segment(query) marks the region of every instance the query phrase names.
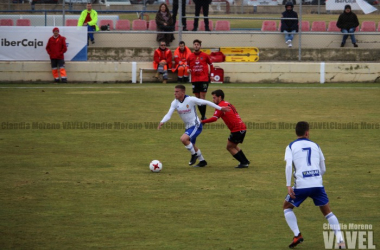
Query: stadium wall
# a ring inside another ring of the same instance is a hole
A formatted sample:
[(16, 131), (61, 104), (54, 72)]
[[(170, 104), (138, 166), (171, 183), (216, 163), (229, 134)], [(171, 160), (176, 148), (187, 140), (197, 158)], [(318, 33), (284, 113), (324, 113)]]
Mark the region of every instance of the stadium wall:
[[(301, 56), (303, 61), (316, 62), (324, 61), (329, 62), (380, 62), (380, 49), (369, 49), (348, 47), (353, 45), (347, 45), (347, 47), (342, 49), (330, 48), (303, 48)], [(152, 61), (154, 52), (156, 48), (152, 47), (148, 48), (122, 48), (104, 47), (105, 48), (88, 47), (88, 61), (109, 61), (130, 62), (134, 61), (139, 62), (144, 62)], [(297, 47), (293, 49), (285, 48), (267, 48), (259, 47), (259, 62), (272, 61), (298, 61), (299, 52)], [(217, 51), (219, 47), (213, 47), (209, 48), (204, 48)], [(173, 53), (174, 53), (174, 46), (170, 46)]]
[[(224, 75), (232, 83), (258, 83), (262, 82), (275, 83), (318, 83), (322, 81), (327, 83), (340, 82), (380, 82), (380, 63), (360, 62), (345, 63), (341, 62), (333, 63), (307, 62), (267, 62), (245, 63), (214, 63), (224, 69)], [(69, 82), (74, 83), (81, 82), (98, 83), (132, 83), (132, 62), (66, 62), (66, 68)], [(30, 83), (43, 82), (52, 82), (50, 62), (26, 62), (0, 62), (0, 82), (13, 82), (17, 83), (24, 82)], [(137, 83), (139, 83), (139, 68), (149, 69), (152, 68), (152, 62), (137, 62), (135, 73)], [(143, 82), (153, 82), (154, 71), (145, 71), (143, 74)], [(170, 72), (169, 81), (176, 81), (176, 75)]]

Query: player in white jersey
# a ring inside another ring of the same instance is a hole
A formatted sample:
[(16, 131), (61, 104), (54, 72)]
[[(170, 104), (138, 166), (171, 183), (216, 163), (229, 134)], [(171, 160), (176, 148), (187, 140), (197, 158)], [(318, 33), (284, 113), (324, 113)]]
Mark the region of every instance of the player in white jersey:
[(202, 132), (202, 125), (197, 115), (196, 108), (197, 105), (208, 105), (216, 109), (226, 112), (230, 111), (230, 107), (221, 107), (209, 101), (201, 99), (194, 97), (187, 96), (185, 93), (186, 89), (184, 85), (177, 85), (174, 92), (175, 98), (172, 102), (170, 108), (168, 112), (161, 121), (157, 128), (160, 129), (164, 123), (168, 121), (171, 117), (174, 111), (176, 110), (185, 124), (185, 133), (181, 136), (180, 140), (190, 152), (192, 156), (190, 160), (189, 165), (194, 165), (198, 157), (200, 162), (194, 167), (203, 167), (207, 165), (207, 163), (201, 153), (201, 150), (196, 147), (195, 144), (197, 136)]
[[(298, 207), (305, 199), (309, 197), (313, 199), (315, 205), (319, 207), (321, 211), (330, 224), (330, 228), (333, 229), (336, 236), (337, 242), (339, 249), (344, 249), (345, 246), (337, 217), (332, 212), (329, 205), (329, 201), (322, 182), (322, 175), (326, 172), (325, 159), (319, 146), (315, 143), (309, 140), (309, 123), (302, 121), (297, 123), (296, 128), (296, 134), (298, 139), (289, 144), (286, 148), (285, 154), (286, 168), (286, 183), (288, 194), (285, 199), (283, 206), (285, 218), (287, 223), (294, 234), (293, 240), (289, 247), (289, 248), (293, 248), (300, 243), (303, 242), (303, 237), (299, 230), (296, 217), (293, 211), (293, 207)], [(292, 170), (292, 166), (294, 166), (294, 171), (293, 175), (294, 179), (294, 187), (291, 186)]]

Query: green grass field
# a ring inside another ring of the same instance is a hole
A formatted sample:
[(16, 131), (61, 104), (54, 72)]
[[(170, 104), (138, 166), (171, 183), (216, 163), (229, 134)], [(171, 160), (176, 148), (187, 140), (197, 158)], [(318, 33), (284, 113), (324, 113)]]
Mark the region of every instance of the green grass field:
[[(156, 130), (157, 124), (166, 113), (174, 96), (174, 84), (108, 84), (69, 84), (65, 85), (35, 84), (0, 84), (0, 148), (1, 152), (0, 171), (0, 249), (237, 249), (287, 249), (293, 235), (284, 219), (282, 205), (286, 193), (284, 152), (287, 145), (296, 138), (291, 125), (303, 119), (312, 123), (311, 138), (320, 145), (326, 158), (327, 173), (324, 177), (324, 184), (330, 199), (330, 204), (340, 223), (372, 224), (375, 244), (379, 244), (380, 226), (379, 206), (380, 116), (380, 84), (360, 84), (235, 84), (211, 85), (209, 91), (221, 88), (225, 91), (227, 100), (234, 104), (248, 127), (247, 135), (241, 147), (251, 162), (249, 169), (234, 169), (237, 163), (225, 148), (229, 131), (224, 127), (206, 127), (196, 142), (210, 165), (201, 169), (188, 166), (190, 155), (179, 140), (184, 130), (174, 126), (182, 124), (178, 114), (173, 114), (171, 127)], [(305, 240), (297, 249), (324, 249), (323, 224), (327, 222), (311, 200), (307, 200), (301, 207), (295, 210), (301, 231)], [(162, 173), (150, 173), (148, 165), (153, 158), (160, 160), (164, 165)], [(354, 125), (354, 129), (340, 128), (348, 124)], [(211, 116), (214, 110), (207, 108), (207, 117)], [(372, 128), (363, 128), (364, 123)], [(264, 126), (270, 123), (271, 129)]]

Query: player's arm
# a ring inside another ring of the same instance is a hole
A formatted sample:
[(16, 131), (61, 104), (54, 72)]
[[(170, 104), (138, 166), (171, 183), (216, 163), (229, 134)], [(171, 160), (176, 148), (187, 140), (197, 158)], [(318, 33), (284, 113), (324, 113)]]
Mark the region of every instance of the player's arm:
[(221, 117), (222, 113), (223, 112), (219, 110), (215, 110), (214, 115), (212, 117), (201, 121), (202, 123), (202, 124), (215, 122), (216, 121)]
[(188, 73), (192, 73), (191, 72), (190, 64), (191, 66), (190, 62), (191, 64), (191, 59), (190, 55), (188, 56), (186, 61), (188, 66), (188, 71), (187, 69)]
[(321, 175), (324, 175), (326, 171), (325, 160), (324, 156), (320, 148), (319, 147), (320, 160), (320, 164), (319, 162), (320, 167)]
[(202, 124), (215, 122), (216, 121), (218, 120), (218, 117), (213, 116), (213, 117), (206, 119), (201, 121)]
[(159, 130), (162, 126), (163, 124), (169, 120), (170, 120), (171, 117), (174, 111), (175, 111), (174, 102), (173, 102), (168, 112), (164, 117), (159, 124), (157, 129)]
[(295, 198), (295, 194), (293, 189), (291, 185), (292, 173), (292, 154), (291, 149), (287, 146), (285, 154), (286, 168), (285, 166), (286, 184), (288, 192), (288, 193), (293, 200)]
[[(206, 60), (207, 63), (210, 67), (210, 71), (208, 72), (213, 72), (214, 68), (214, 67), (209, 56), (208, 56)], [(214, 81), (214, 75), (210, 73), (209, 77), (210, 75), (210, 80), (213, 81)]]
[(203, 105), (207, 105), (212, 107), (218, 110), (220, 110), (224, 112), (228, 112), (232, 109), (229, 108), (231, 107), (225, 106), (222, 107), (217, 105), (212, 102), (205, 100), (194, 97), (194, 101), (198, 106)]

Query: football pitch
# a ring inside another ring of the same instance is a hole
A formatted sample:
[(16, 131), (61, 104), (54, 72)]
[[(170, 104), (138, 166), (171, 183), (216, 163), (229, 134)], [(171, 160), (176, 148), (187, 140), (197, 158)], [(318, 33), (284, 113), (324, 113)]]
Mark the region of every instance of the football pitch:
[[(251, 162), (249, 169), (234, 169), (237, 163), (225, 148), (229, 132), (222, 120), (206, 126), (196, 142), (208, 163), (206, 168), (195, 168), (188, 165), (190, 154), (179, 140), (184, 131), (182, 122), (176, 112), (162, 130), (157, 130), (158, 123), (167, 112), (174, 97), (174, 84), (71, 84), (61, 85), (39, 84), (0, 84), (0, 148), (1, 152), (0, 171), (0, 249), (206, 249), (234, 250), (239, 249), (287, 249), (294, 235), (284, 220), (282, 205), (286, 193), (284, 152), (287, 145), (295, 139), (294, 124), (299, 121), (307, 121), (311, 124), (310, 139), (319, 144), (325, 156), (327, 170), (323, 181), (333, 212), (343, 225), (366, 225), (364, 247), (370, 242), (369, 234), (373, 233), (372, 242), (380, 249), (380, 189), (380, 84), (211, 84), (206, 98), (211, 101), (211, 91), (221, 88), (225, 93), (225, 100), (234, 104), (242, 119), (247, 125), (247, 134), (241, 147)], [(324, 228), (327, 221), (309, 198), (295, 211), (300, 229), (305, 240), (297, 249), (325, 249)], [(164, 163), (161, 173), (150, 173), (149, 164), (154, 158)], [(207, 106), (207, 117), (211, 117), (214, 110)], [(187, 94), (191, 95), (191, 84), (186, 84)], [(358, 232), (348, 228), (343, 233)], [(357, 241), (354, 248), (361, 248)]]

